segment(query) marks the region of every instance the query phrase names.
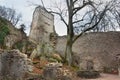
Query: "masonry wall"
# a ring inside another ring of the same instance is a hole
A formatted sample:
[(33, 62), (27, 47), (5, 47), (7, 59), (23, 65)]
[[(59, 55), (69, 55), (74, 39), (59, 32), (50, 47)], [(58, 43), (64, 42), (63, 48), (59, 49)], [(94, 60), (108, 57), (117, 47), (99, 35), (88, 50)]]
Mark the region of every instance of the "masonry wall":
[[(94, 67), (97, 69), (102, 69), (103, 67), (104, 66), (109, 67), (107, 66), (111, 67), (116, 66), (117, 62), (116, 64), (117, 60), (116, 62), (116, 55), (119, 54), (120, 54), (120, 32), (99, 32), (95, 33), (95, 32), (93, 33), (87, 33), (79, 38), (74, 44), (73, 47), (73, 52), (80, 56), (81, 65), (82, 65), (84, 69), (85, 67), (83, 66), (86, 66), (86, 62), (84, 61), (88, 60), (92, 60), (95, 64)], [(64, 54), (66, 42), (66, 38), (65, 36), (63, 37), (58, 37), (58, 39), (56, 47), (56, 52), (57, 50), (60, 54)]]
[(33, 14), (33, 18), (31, 26), (30, 34), (29, 38), (30, 40), (35, 42), (36, 44), (36, 42), (39, 43), (43, 41), (48, 42), (49, 42), (49, 37), (50, 33), (54, 32), (54, 28), (53, 30), (54, 24), (54, 16), (47, 11), (43, 8), (43, 7), (40, 6), (36, 7), (36, 8)]

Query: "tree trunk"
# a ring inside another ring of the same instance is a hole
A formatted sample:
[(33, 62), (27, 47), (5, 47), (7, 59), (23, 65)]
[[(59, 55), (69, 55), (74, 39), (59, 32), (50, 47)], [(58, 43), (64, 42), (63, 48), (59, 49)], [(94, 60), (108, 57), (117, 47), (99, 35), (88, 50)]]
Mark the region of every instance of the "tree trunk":
[(69, 15), (68, 19), (67, 32), (67, 41), (65, 55), (65, 60), (70, 67), (72, 63), (72, 56), (73, 58), (72, 54), (72, 50), (73, 40), (74, 35), (73, 26), (73, 0), (66, 0), (68, 9), (68, 15)]
[(72, 41), (70, 37), (71, 36), (67, 36), (67, 41), (65, 54), (65, 60), (70, 67), (72, 63)]

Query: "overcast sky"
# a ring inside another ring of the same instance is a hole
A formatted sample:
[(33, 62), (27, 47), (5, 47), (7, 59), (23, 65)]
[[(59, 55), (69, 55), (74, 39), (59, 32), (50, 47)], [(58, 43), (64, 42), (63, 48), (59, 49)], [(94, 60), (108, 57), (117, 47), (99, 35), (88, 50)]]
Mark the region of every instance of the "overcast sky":
[[(14, 8), (17, 12), (22, 14), (22, 19), (21, 23), (24, 23), (27, 27), (27, 31), (26, 29), (27, 34), (28, 34), (30, 30), (30, 26), (31, 24), (33, 11), (34, 11), (36, 6), (32, 5), (35, 4), (42, 5), (41, 2), (41, 0), (0, 0), (0, 5), (5, 6), (10, 8)], [(57, 21), (55, 17), (55, 22), (54, 23), (56, 31), (59, 35), (65, 35), (67, 31), (66, 30), (65, 24), (64, 26), (63, 23), (59, 20), (57, 18)], [(44, 2), (45, 7), (49, 8), (55, 1), (60, 1), (58, 0), (43, 0)], [(106, 1), (110, 1), (108, 0), (103, 0)]]
[[(12, 8), (14, 8), (17, 12), (22, 14), (22, 19), (21, 23), (24, 23), (28, 28), (27, 29), (27, 33), (29, 33), (29, 27), (31, 23), (32, 19), (32, 15), (34, 10), (36, 6), (31, 5), (34, 4), (40, 4), (41, 6), (41, 1), (39, 0), (0, 0), (0, 5)], [(54, 23), (56, 31), (59, 35), (65, 35), (66, 33), (66, 28), (62, 23), (61, 21), (57, 20), (55, 20), (55, 23)], [(51, 3), (51, 1), (55, 1), (53, 0), (43, 0), (45, 4), (45, 6), (49, 7)]]

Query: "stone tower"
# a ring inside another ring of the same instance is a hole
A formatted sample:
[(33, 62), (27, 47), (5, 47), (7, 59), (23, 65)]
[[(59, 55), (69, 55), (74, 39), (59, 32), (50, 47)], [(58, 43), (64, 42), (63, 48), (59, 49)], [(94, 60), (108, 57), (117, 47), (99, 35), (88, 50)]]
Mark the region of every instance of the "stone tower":
[(29, 37), (30, 41), (34, 42), (38, 44), (39, 43), (45, 42), (49, 43), (50, 39), (49, 41), (50, 38), (50, 34), (53, 33), (54, 33), (54, 16), (50, 13), (44, 8), (40, 6), (38, 6), (37, 8), (36, 6), (35, 12), (34, 10), (33, 17), (31, 27), (30, 33)]

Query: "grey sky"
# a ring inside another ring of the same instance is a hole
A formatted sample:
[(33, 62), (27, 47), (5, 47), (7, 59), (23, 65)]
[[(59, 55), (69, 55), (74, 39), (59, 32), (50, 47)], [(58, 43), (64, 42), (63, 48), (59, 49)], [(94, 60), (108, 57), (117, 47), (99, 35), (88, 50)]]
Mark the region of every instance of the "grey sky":
[[(30, 26), (32, 18), (32, 15), (35, 8), (35, 6), (32, 6), (32, 2), (34, 4), (41, 4), (41, 1), (39, 0), (0, 0), (0, 5), (2, 5), (7, 7), (14, 8), (19, 14), (19, 11), (22, 15), (22, 19), (21, 23), (23, 23), (27, 25), (27, 27), (28, 27)], [(54, 22), (56, 31), (59, 35), (65, 35), (66, 33), (66, 28), (62, 23), (61, 21), (57, 20), (55, 20), (55, 24)], [(45, 4), (45, 6), (49, 7), (51, 3), (51, 1), (55, 1), (53, 0), (43, 0)], [(25, 32), (29, 33), (29, 28), (26, 29), (28, 30)]]
[[(22, 19), (21, 23), (23, 23), (28, 27), (26, 31), (28, 34), (30, 29), (29, 28), (31, 24), (32, 19), (32, 15), (34, 10), (36, 6), (31, 5), (34, 4), (40, 4), (41, 6), (41, 0), (0, 0), (0, 5), (6, 6), (7, 7), (14, 8), (17, 12), (22, 14)], [(55, 25), (56, 32), (60, 35), (65, 35), (67, 31), (66, 32), (66, 28), (65, 26), (60, 20), (56, 19), (55, 19), (54, 25)], [(51, 5), (52, 3), (53, 5), (55, 1), (61, 1), (59, 0), (43, 0), (45, 5), (45, 6), (49, 8)], [(106, 1), (110, 1), (108, 0), (103, 0)], [(64, 0), (60, 0), (62, 1)]]

